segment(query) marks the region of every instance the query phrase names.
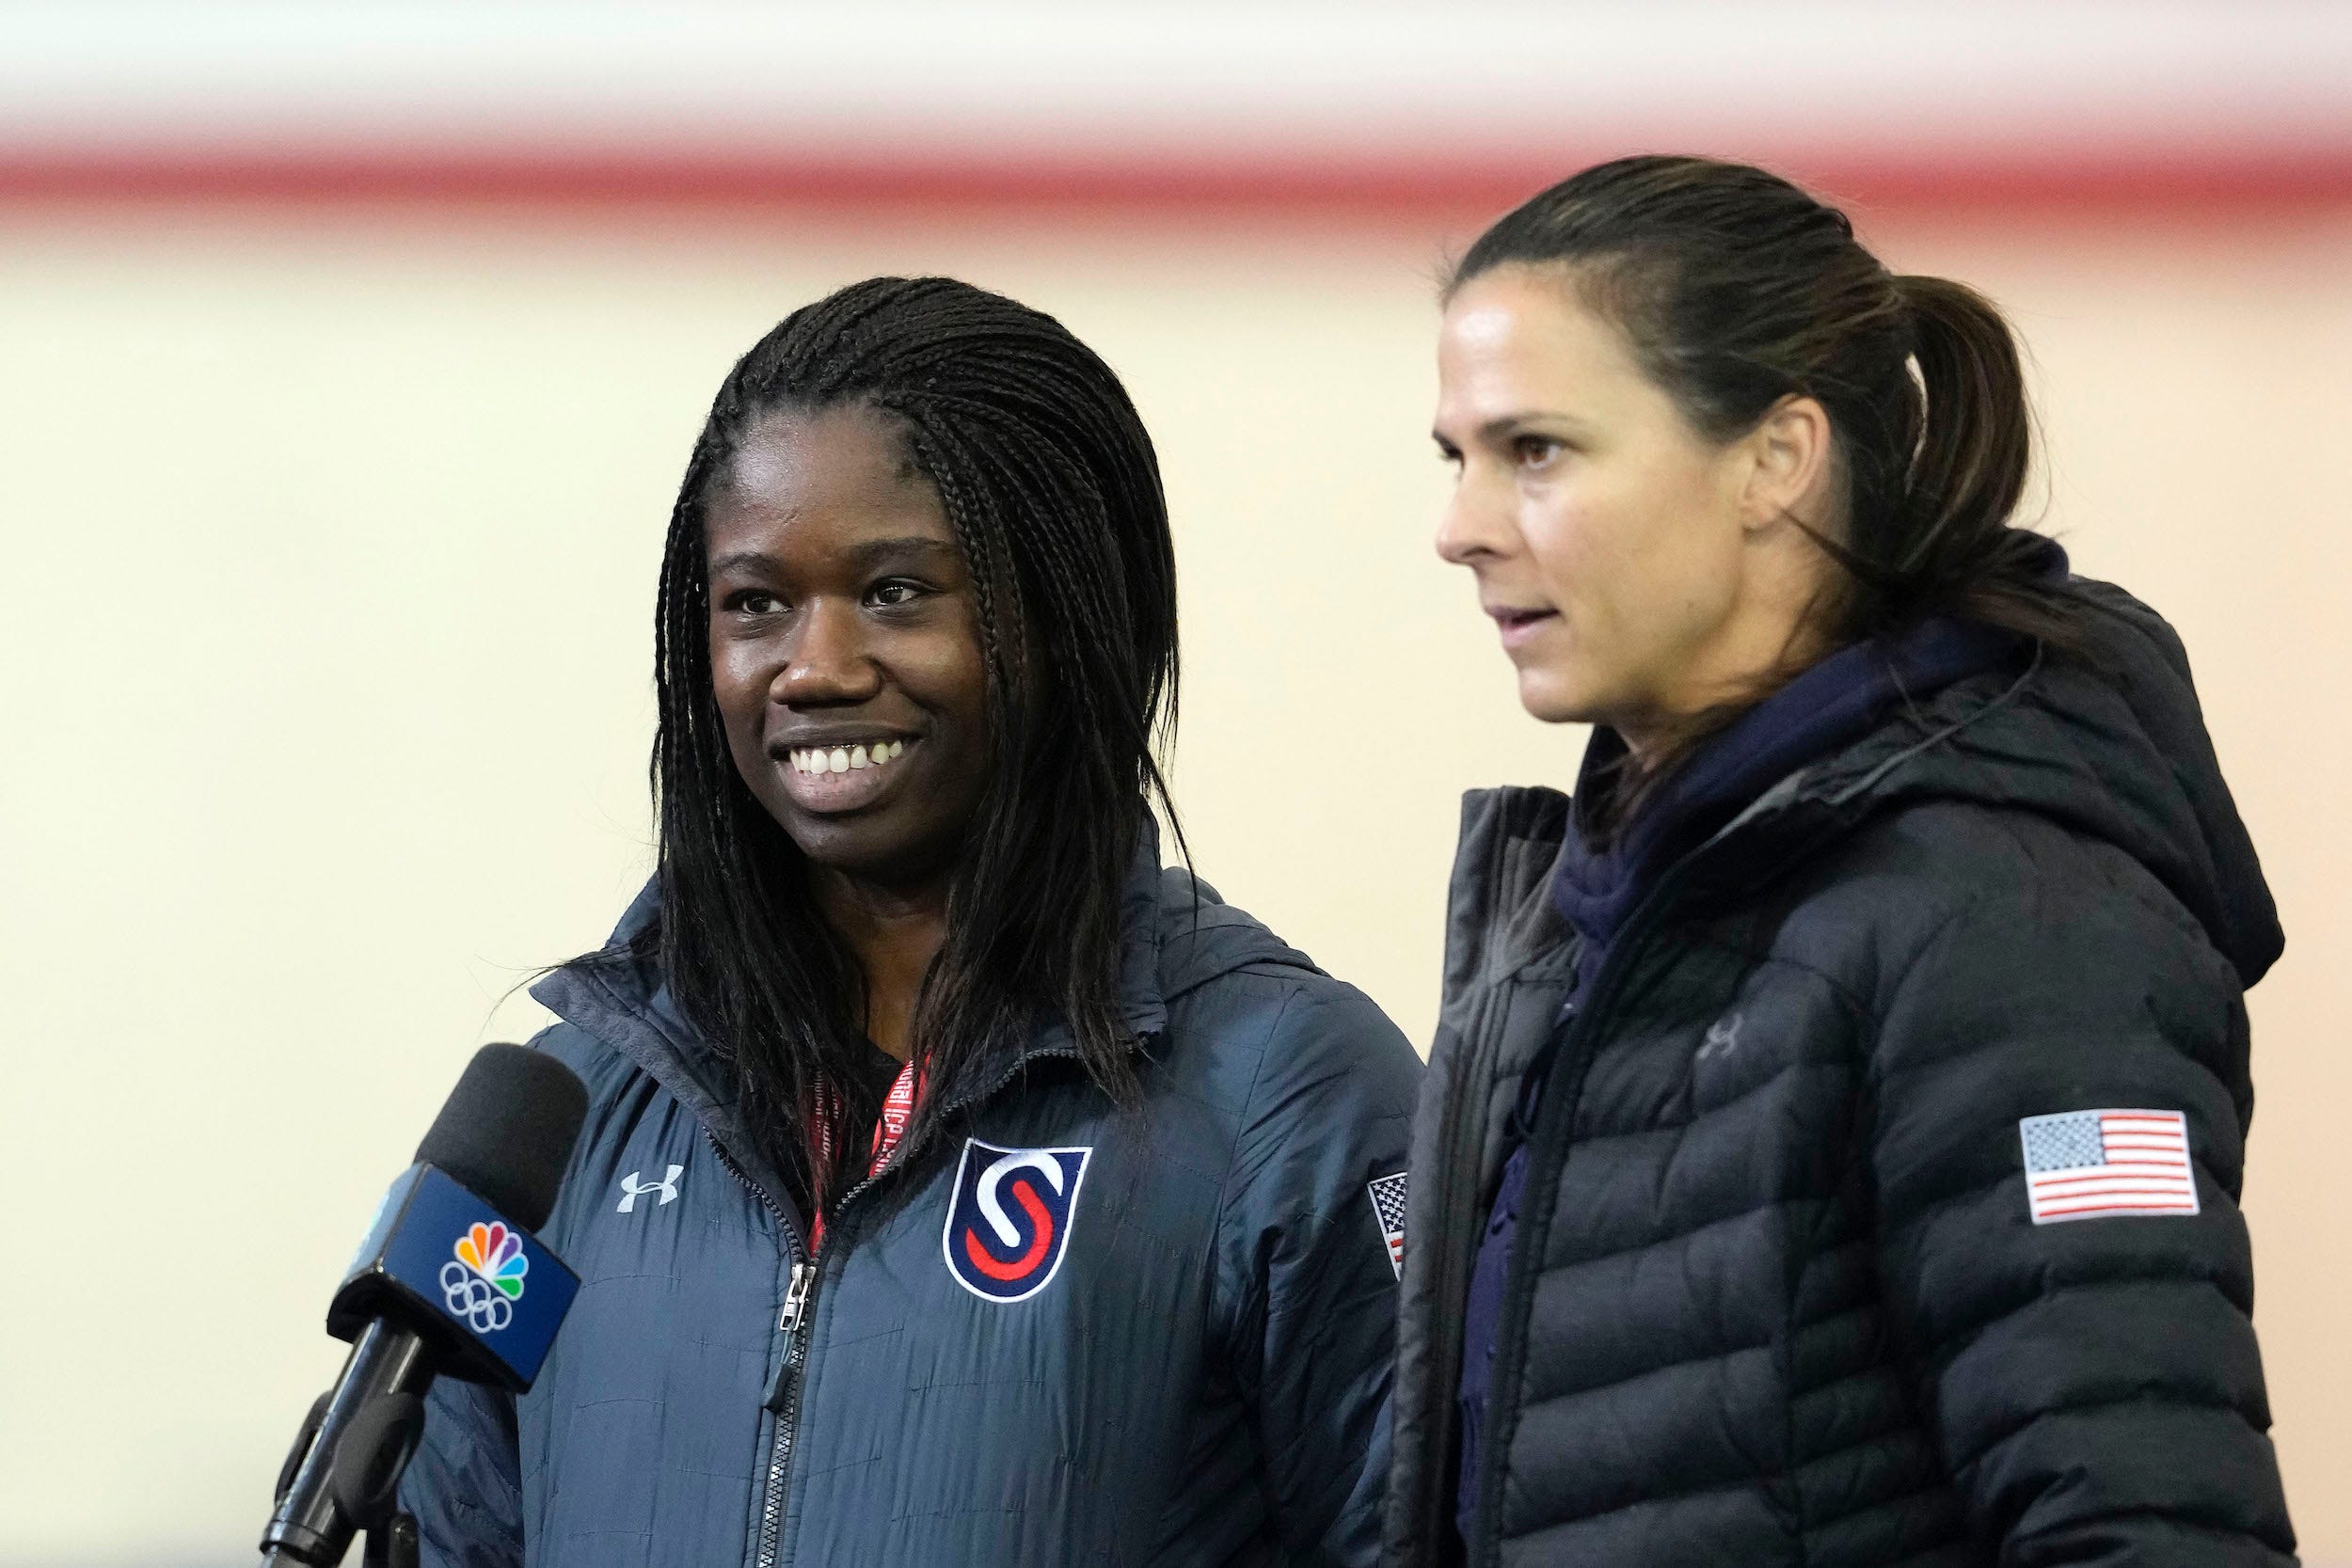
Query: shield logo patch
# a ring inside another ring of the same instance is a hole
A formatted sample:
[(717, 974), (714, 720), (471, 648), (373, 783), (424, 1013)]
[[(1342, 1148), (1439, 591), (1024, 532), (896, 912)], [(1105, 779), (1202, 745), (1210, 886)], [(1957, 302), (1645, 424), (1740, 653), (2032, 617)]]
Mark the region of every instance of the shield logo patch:
[(1049, 1285), (1067, 1248), (1078, 1192), (1091, 1151), (1090, 1148), (1008, 1148), (968, 1138), (960, 1162), (942, 1243), (949, 1273), (963, 1288), (985, 1300), (1006, 1305), (1029, 1298)]

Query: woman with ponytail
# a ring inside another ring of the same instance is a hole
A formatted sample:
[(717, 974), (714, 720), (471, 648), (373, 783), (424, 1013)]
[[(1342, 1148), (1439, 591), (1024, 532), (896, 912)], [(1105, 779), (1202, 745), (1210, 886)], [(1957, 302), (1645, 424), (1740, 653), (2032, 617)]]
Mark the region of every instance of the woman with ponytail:
[(1452, 893), (1440, 1028), (1416, 1123), (1386, 1546), (1391, 1564), (2271, 1563), (2294, 1550), (2267, 1429), (2240, 1187), (2251, 1099), (2245, 995), (2281, 950), (2274, 907), (2204, 732), (2182, 645), (2160, 618), (2116, 588), (2072, 577), (2058, 546), (2014, 520), (2031, 448), (2016, 344), (1993, 306), (1957, 282), (1888, 274), (1835, 210), (1757, 168), (1655, 156), (1589, 168), (1502, 218), (1466, 255), (1445, 290), (1436, 438), (1459, 478), (1437, 546), (1471, 572), (1535, 719), (1594, 726), (1576, 787), (1471, 794)]

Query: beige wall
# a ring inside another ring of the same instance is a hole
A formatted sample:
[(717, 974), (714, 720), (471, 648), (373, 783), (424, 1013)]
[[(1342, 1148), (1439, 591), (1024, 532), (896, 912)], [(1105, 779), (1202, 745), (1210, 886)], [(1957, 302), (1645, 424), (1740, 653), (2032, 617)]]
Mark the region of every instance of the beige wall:
[[(1178, 523), (1188, 649), (1179, 790), (1202, 872), (1426, 1038), (1455, 797), (1467, 785), (1568, 778), (1582, 737), (1525, 721), (1466, 583), (1426, 548), (1444, 478), (1426, 443), (1435, 233), (1102, 232), (1064, 224), (977, 232), (969, 214), (915, 225), (630, 219), (616, 227), (156, 218), (12, 217), (0, 236), (0, 951), (10, 1014), (0, 1112), (8, 1196), (0, 1218), (0, 1562), (232, 1561), (255, 1537), (281, 1444), (339, 1360), (317, 1323), (337, 1268), (475, 1041), (534, 1027), (516, 980), (596, 941), (646, 868), (647, 615), (667, 500), (704, 404), (732, 356), (792, 304), (872, 270), (950, 269), (1058, 311), (1126, 374), (1160, 442)], [(2340, 458), (2352, 409), (2352, 219), (2236, 230), (2018, 231), (1989, 223), (1883, 232), (1890, 261), (1970, 277), (2009, 303), (2037, 354), (2054, 478), (2050, 514), (2086, 570), (2121, 578), (2176, 620), (2197, 659), (2210, 720), (2284, 907), (2290, 954), (2254, 998), (2261, 1101), (2248, 1189), (2280, 1446), (2310, 1557), (2351, 1564), (2352, 1365), (2337, 1337), (2352, 1285), (2340, 1198), (2352, 839), (2344, 823), (2352, 564)]]

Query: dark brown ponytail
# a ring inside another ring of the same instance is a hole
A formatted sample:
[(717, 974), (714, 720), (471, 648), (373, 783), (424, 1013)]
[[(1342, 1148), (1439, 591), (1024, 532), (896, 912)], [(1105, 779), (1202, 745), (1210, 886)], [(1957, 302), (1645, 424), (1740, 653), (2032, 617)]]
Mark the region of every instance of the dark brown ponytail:
[(1564, 264), (1586, 300), (1625, 331), (1644, 367), (1702, 434), (1724, 441), (1750, 431), (1783, 396), (1808, 395), (1822, 404), (1836, 431), (1848, 490), (1842, 537), (1814, 536), (1848, 572), (1848, 589), (1825, 608), (1830, 646), (1900, 631), (1932, 615), (1957, 615), (2072, 647), (2073, 606), (2053, 576), (2050, 542), (2012, 523), (2032, 458), (2031, 422), (2016, 340), (1997, 309), (1980, 294), (1947, 278), (1891, 275), (1855, 240), (1849, 218), (1781, 178), (1751, 166), (1695, 158), (1648, 156), (1598, 165), (1534, 197), (1491, 227), (1461, 260), (1447, 292), (1501, 264)]
[(1912, 323), (1912, 351), (1924, 402), (1921, 426), (1907, 475), (1890, 587), (1910, 601), (1892, 606), (1901, 621), (1940, 610), (2067, 644), (2073, 641), (2045, 579), (2049, 551), (2042, 536), (2010, 523), (2024, 493), (2032, 451), (2031, 422), (2017, 344), (2007, 322), (1986, 297), (1955, 280), (1909, 274), (1891, 279)]

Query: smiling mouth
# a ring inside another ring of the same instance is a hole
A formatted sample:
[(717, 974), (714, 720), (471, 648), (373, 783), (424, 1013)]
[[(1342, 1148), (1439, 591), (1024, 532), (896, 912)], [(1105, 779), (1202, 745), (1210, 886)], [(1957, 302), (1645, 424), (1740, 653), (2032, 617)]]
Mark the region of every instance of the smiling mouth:
[(791, 768), (798, 774), (843, 773), (883, 768), (903, 754), (907, 745), (903, 739), (871, 744), (795, 749), (787, 752)]
[(774, 753), (785, 791), (802, 810), (818, 815), (852, 814), (877, 805), (897, 793), (896, 783), (905, 771), (899, 761), (916, 741), (899, 737), (830, 746), (794, 748)]

